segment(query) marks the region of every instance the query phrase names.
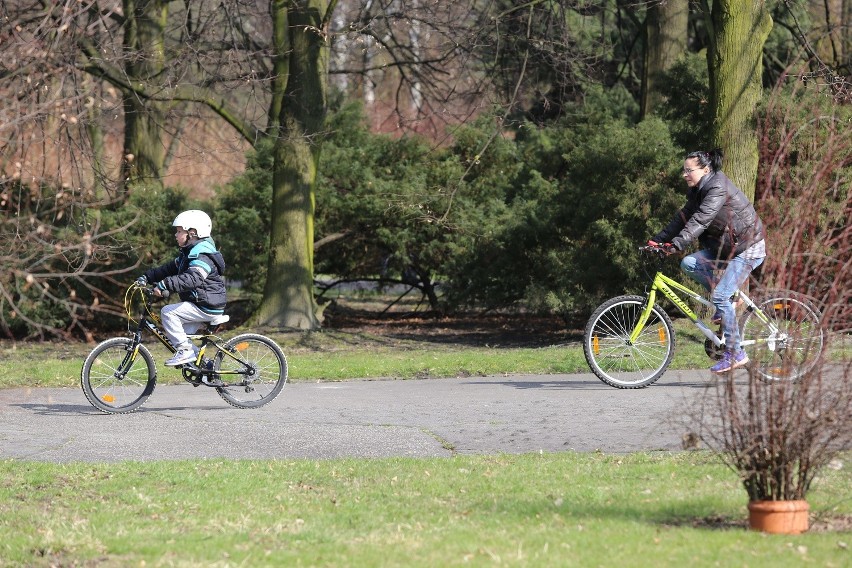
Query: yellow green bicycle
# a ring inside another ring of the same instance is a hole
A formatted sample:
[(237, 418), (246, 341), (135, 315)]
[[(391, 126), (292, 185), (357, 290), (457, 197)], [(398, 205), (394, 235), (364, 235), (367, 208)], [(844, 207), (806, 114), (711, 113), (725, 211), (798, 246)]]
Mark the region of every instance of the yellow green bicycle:
[[(713, 309), (713, 304), (699, 294), (664, 274), (658, 268), (646, 296), (628, 295), (612, 298), (597, 308), (589, 319), (584, 332), (584, 354), (591, 369), (600, 380), (613, 387), (627, 389), (647, 387), (659, 379), (671, 363), (675, 349), (675, 334), (671, 318), (657, 303), (658, 294), (666, 298), (699, 329), (705, 338), (705, 352), (713, 359), (720, 360), (725, 348), (722, 334), (713, 330), (690, 307), (689, 300)], [(824, 349), (824, 336), (820, 325), (821, 313), (805, 296), (789, 291), (767, 291), (755, 302), (742, 290), (735, 294), (745, 311), (740, 319), (741, 345), (749, 355), (751, 368), (765, 381), (795, 381), (814, 366)], [(640, 253), (650, 260), (663, 258), (666, 253), (661, 247), (640, 247)]]

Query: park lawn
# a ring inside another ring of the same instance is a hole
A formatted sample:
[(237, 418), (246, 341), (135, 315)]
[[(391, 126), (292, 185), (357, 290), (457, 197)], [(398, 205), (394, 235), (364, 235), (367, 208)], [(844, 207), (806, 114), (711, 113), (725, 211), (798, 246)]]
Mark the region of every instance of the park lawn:
[[(745, 530), (746, 496), (734, 474), (706, 452), (614, 455), (558, 453), (420, 458), (252, 461), (202, 460), (169, 462), (100, 464), (0, 461), (0, 565), (9, 566), (565, 566), (743, 566), (849, 566), (852, 534), (816, 529), (800, 536), (769, 536)], [(808, 497), (816, 520), (852, 517), (852, 474), (849, 468), (826, 469)]]
[[(427, 341), (389, 340), (381, 336), (330, 331), (270, 334), (282, 347), (288, 359), (289, 381), (334, 381), (363, 378), (391, 378), (400, 379), (500, 375), (590, 373), (580, 341), (537, 348), (514, 348), (435, 344)], [(16, 343), (0, 342), (0, 388), (25, 387), (78, 387), (82, 363), (93, 346), (83, 343), (63, 342)], [(677, 321), (676, 353), (670, 369), (692, 369), (708, 367), (712, 363), (704, 353), (702, 336), (687, 321)], [(162, 384), (176, 384), (182, 381), (178, 371), (159, 365), (158, 382)], [(170, 355), (150, 336), (145, 343), (159, 363)]]

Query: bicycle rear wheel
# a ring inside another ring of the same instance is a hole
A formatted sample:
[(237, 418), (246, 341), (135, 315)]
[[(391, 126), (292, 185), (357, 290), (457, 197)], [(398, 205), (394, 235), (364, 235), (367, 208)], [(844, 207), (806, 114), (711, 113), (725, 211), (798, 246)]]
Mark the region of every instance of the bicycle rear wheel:
[(214, 371), (227, 386), (215, 388), (220, 396), (231, 405), (240, 408), (257, 408), (269, 403), (277, 397), (287, 380), (288, 370), (286, 358), (282, 350), (273, 340), (259, 334), (243, 334), (228, 340), (221, 348), (235, 356), (233, 358), (221, 352), (217, 353), (214, 362)]
[(646, 299), (641, 296), (621, 296), (608, 300), (593, 313), (586, 326), (583, 345), (585, 357), (591, 369), (598, 378), (610, 386), (627, 389), (647, 387), (661, 377), (672, 360), (675, 344), (674, 330), (670, 318), (659, 306), (654, 305), (647, 321), (636, 341), (631, 343), (629, 338), (642, 313)]
[(821, 355), (824, 347), (824, 337), (821, 325), (821, 313), (809, 300), (798, 294), (786, 291), (771, 293), (755, 303), (771, 324), (766, 323), (752, 310), (747, 311), (741, 319), (741, 338), (742, 346), (747, 352), (755, 370), (762, 379), (768, 381), (795, 381), (813, 368)]
[(157, 377), (155, 363), (148, 349), (142, 345), (135, 349), (133, 340), (129, 338), (112, 338), (101, 343), (92, 350), (85, 360), (81, 372), (81, 386), (86, 397), (92, 405), (103, 412), (113, 414), (129, 413), (138, 409), (148, 398), (154, 389)]

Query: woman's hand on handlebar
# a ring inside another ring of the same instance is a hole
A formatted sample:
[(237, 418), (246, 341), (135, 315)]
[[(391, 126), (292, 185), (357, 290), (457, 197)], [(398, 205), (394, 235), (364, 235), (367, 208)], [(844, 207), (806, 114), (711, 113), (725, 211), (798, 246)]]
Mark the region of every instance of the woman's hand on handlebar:
[(665, 243), (661, 244), (656, 242), (657, 241), (649, 240), (648, 239), (646, 247), (641, 247), (649, 251), (663, 254), (667, 256), (678, 253), (680, 251), (671, 243)]

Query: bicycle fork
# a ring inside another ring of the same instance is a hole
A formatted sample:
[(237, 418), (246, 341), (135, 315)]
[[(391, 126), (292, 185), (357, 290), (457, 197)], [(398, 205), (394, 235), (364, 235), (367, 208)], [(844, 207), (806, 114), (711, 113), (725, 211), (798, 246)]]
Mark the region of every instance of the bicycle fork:
[(137, 330), (134, 334), (133, 340), (120, 364), (118, 366), (113, 375), (116, 379), (121, 380), (125, 378), (127, 373), (134, 363), (139, 351), (139, 347), (141, 343), (141, 333)]

